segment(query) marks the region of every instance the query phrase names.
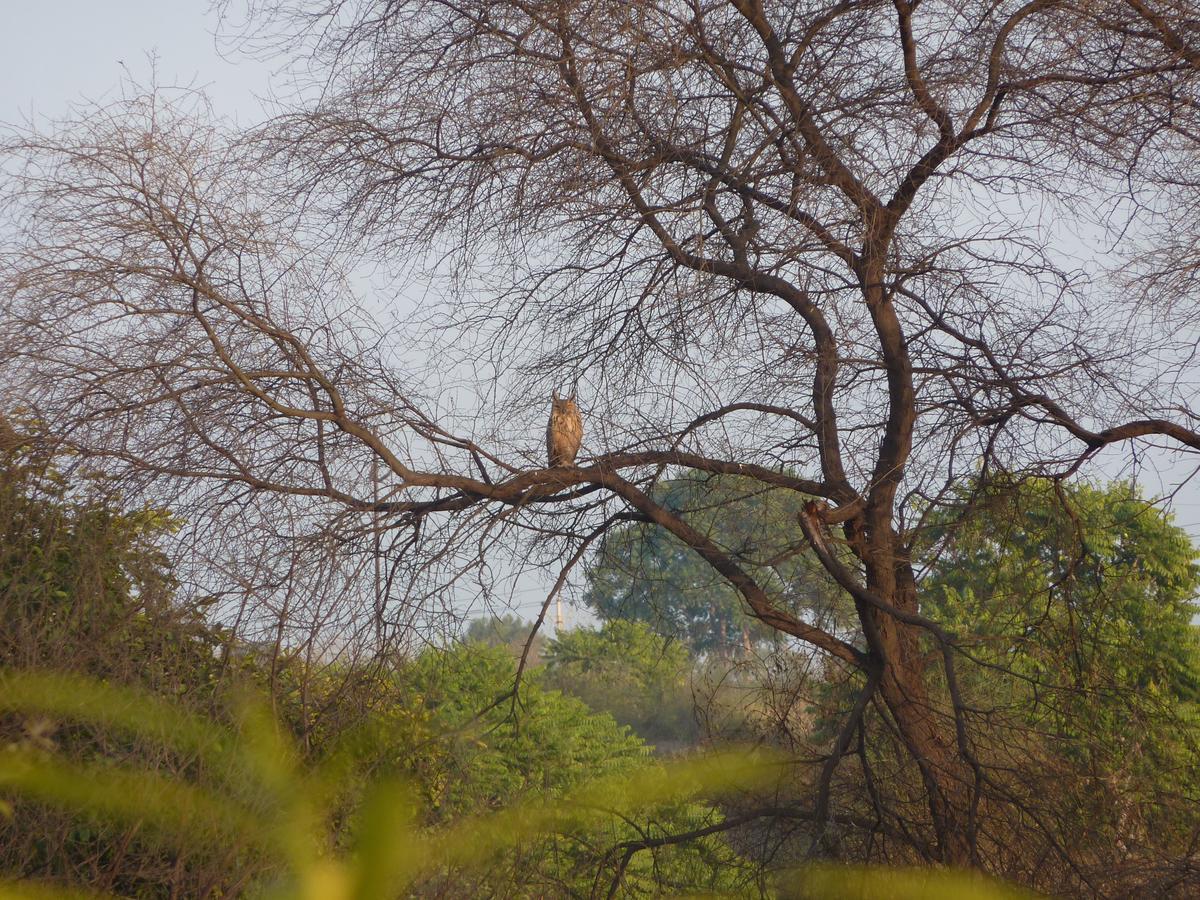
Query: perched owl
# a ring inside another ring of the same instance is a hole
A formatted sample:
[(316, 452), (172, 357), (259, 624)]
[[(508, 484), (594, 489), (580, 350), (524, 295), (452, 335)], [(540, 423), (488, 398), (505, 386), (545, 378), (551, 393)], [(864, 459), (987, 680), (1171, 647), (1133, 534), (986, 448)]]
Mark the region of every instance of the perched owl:
[(582, 419), (573, 394), (568, 398), (560, 398), (555, 390), (552, 394), (552, 407), (547, 429), (547, 448), (549, 465), (556, 467), (573, 465), (580, 446), (583, 432)]

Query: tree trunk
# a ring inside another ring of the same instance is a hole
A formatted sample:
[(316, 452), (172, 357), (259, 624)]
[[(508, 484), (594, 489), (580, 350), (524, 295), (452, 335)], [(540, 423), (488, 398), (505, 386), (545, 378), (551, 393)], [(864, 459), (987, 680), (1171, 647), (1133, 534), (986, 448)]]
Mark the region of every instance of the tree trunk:
[[(975, 863), (972, 811), (973, 770), (958, 748), (949, 702), (930, 696), (925, 661), (920, 642), (922, 628), (901, 622), (881, 611), (872, 608), (866, 611), (876, 626), (885, 657), (880, 693), (895, 721), (902, 739), (921, 772), (940, 861), (950, 866), (969, 867)], [(892, 599), (897, 607), (907, 612), (917, 612), (915, 585), (910, 568), (905, 564), (900, 567), (897, 590)]]

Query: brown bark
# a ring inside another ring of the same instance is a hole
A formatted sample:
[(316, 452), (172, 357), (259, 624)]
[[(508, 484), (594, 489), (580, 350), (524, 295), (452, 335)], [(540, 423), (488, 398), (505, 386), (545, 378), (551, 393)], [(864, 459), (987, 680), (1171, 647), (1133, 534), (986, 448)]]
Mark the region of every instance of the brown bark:
[[(886, 660), (879, 688), (882, 697), (914, 762), (920, 770), (940, 860), (947, 865), (965, 867), (977, 864), (974, 848), (974, 825), (971, 812), (973, 799), (972, 769), (957, 745), (945, 700), (938, 702), (930, 695), (926, 680), (926, 667), (920, 645), (922, 635), (919, 627), (902, 623), (875, 609), (867, 613), (875, 618)], [(898, 606), (912, 610), (915, 606), (911, 597), (902, 599)]]

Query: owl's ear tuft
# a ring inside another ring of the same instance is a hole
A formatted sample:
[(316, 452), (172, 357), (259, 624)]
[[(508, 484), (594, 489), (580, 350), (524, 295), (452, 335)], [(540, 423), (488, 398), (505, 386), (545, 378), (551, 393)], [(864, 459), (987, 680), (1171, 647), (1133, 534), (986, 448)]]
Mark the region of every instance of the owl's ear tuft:
[(552, 391), (552, 400), (555, 401), (561, 400), (555, 387)]

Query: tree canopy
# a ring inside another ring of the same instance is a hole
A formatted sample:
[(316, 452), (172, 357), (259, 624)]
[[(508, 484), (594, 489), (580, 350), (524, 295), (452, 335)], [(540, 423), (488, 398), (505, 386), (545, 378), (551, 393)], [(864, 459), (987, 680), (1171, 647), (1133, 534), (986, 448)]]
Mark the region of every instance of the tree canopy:
[[(930, 614), (959, 633), (964, 653), (964, 687), (981, 722), (980, 754), (1002, 761), (1018, 743), (1042, 761), (1011, 780), (1014, 788), (1075, 841), (1079, 859), (1102, 860), (1111, 868), (1112, 886), (1133, 893), (1171, 889), (1136, 885), (1147, 857), (1184, 855), (1194, 833), (1194, 809), (1200, 792), (1200, 629), (1195, 622), (1200, 584), (1197, 547), (1186, 533), (1127, 481), (1098, 486), (1035, 480), (1018, 485), (988, 485), (974, 515), (949, 525), (939, 536), (943, 545), (929, 571)], [(1029, 871), (1022, 879), (1035, 882), (1039, 875)], [(1042, 827), (1038, 842), (1051, 839)]]
[[(635, 523), (610, 530), (588, 567), (581, 600), (603, 620), (633, 620), (645, 622), (661, 634), (684, 640), (694, 653), (726, 656), (747, 653), (752, 643), (770, 639), (775, 632), (746, 614), (738, 592), (685, 544), (660, 525)], [(764, 490), (757, 482), (731, 477), (706, 478), (686, 477), (662, 482), (655, 499), (666, 508), (689, 517), (691, 523), (770, 589), (784, 608), (830, 627), (836, 619), (839, 591), (793, 528), (804, 505), (798, 494), (783, 490)]]
[(613, 619), (599, 629), (579, 628), (559, 635), (548, 645), (543, 683), (580, 698), (591, 708), (608, 712), (618, 721), (652, 744), (675, 749), (693, 744), (698, 736), (689, 681), (694, 663), (683, 644), (652, 632), (642, 623)]

